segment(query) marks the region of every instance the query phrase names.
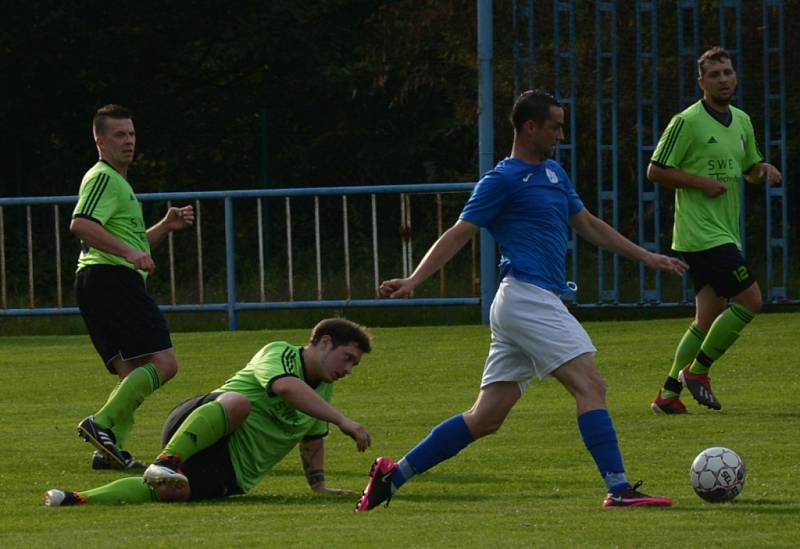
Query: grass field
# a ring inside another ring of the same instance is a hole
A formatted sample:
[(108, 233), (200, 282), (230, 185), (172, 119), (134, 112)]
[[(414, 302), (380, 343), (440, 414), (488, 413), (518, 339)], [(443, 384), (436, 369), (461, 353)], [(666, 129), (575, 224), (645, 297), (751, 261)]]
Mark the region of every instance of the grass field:
[[(631, 480), (645, 479), (644, 491), (673, 497), (676, 506), (669, 509), (601, 509), (604, 487), (578, 435), (572, 400), (556, 382), (533, 383), (498, 434), (478, 441), (458, 456), (408, 483), (389, 506), (361, 515), (353, 513), (356, 497), (323, 497), (312, 494), (305, 484), (297, 455), (292, 454), (250, 495), (213, 503), (126, 505), (52, 509), (41, 506), (41, 492), (52, 487), (87, 489), (118, 478), (122, 473), (93, 471), (89, 468), (90, 446), (76, 437), (76, 422), (99, 407), (115, 381), (105, 373), (86, 336), (0, 338), (0, 484), (3, 490), (0, 518), (0, 547), (112, 546), (117, 547), (259, 546), (285, 547), (796, 547), (800, 500), (800, 459), (797, 354), (800, 314), (759, 315), (730, 352), (713, 368), (714, 386), (725, 407), (722, 413), (701, 409), (688, 397), (691, 416), (655, 416), (648, 407), (666, 373), (675, 344), (687, 326), (688, 319), (585, 324), (600, 352), (597, 361), (609, 385), (609, 399)], [(470, 407), (475, 396), (488, 341), (488, 328), (481, 326), (374, 329), (375, 349), (348, 379), (339, 382), (333, 402), (349, 416), (363, 423), (373, 434), (373, 449), (359, 455), (349, 439), (337, 431), (327, 438), (327, 476), (328, 484), (361, 491), (372, 459), (378, 455), (401, 456), (441, 420)], [(180, 333), (173, 336), (182, 368), (178, 376), (141, 406), (129, 449), (143, 460), (155, 456), (162, 422), (170, 408), (185, 397), (215, 388), (270, 339), (305, 342), (306, 330), (256, 332)], [(688, 467), (699, 450), (716, 444), (731, 447), (744, 458), (749, 472), (742, 496), (730, 504), (709, 504), (694, 495), (689, 482)]]

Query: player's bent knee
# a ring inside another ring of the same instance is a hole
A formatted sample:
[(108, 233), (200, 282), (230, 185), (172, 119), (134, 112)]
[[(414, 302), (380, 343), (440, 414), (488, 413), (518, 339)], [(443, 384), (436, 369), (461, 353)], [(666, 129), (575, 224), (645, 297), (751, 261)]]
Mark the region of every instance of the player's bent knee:
[(215, 399), (224, 407), (228, 422), (228, 431), (232, 433), (248, 417), (251, 410), (251, 405), (249, 399), (240, 393), (230, 391), (220, 395)]
[(178, 371), (178, 363), (174, 356), (163, 356), (153, 355), (153, 364), (159, 372), (162, 382), (166, 382), (175, 377)]

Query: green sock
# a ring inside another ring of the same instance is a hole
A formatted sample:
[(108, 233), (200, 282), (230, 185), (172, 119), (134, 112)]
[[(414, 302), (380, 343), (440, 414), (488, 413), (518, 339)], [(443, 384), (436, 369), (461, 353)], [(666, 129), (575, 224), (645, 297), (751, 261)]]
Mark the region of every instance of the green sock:
[(227, 432), (227, 418), (223, 405), (216, 401), (211, 401), (194, 410), (179, 427), (163, 449), (163, 453), (169, 456), (177, 455), (181, 461), (186, 461), (198, 452), (212, 445), (224, 436)]
[[(706, 335), (694, 321), (685, 333), (677, 346), (672, 366), (668, 376), (678, 383), (678, 376), (682, 368), (688, 364), (693, 360), (700, 348)], [(662, 398), (668, 398), (673, 396), (677, 396), (681, 393), (666, 388), (666, 385), (677, 387), (677, 385), (667, 382), (661, 393)]]
[(119, 450), (123, 450), (125, 448), (126, 442), (134, 426), (135, 422), (134, 415), (131, 413), (122, 417), (114, 426), (113, 430), (116, 440), (116, 445)]
[(102, 427), (113, 429), (117, 424), (124, 424), (126, 416), (133, 414), (146, 397), (160, 387), (161, 381), (158, 371), (151, 363), (133, 370), (112, 392), (104, 406), (94, 415), (95, 421)]
[(127, 477), (115, 481), (100, 487), (84, 491), (79, 492), (82, 496), (86, 497), (89, 503), (107, 503), (114, 504), (155, 502), (159, 501), (158, 494), (142, 481), (144, 480), (140, 477)]
[(691, 373), (702, 374), (707, 373), (714, 361), (718, 359), (731, 347), (747, 324), (753, 320), (755, 313), (736, 303), (732, 303), (723, 313), (718, 316), (712, 325), (701, 347), (690, 368)]

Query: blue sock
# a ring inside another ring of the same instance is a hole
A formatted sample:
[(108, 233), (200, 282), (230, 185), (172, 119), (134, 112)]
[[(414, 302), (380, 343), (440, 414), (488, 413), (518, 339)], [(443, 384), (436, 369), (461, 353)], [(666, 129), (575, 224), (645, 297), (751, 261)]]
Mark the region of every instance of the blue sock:
[(441, 462), (454, 456), (471, 443), (474, 439), (464, 420), (463, 415), (459, 414), (444, 421), (435, 427), (429, 435), (403, 457), (398, 463), (398, 467), (392, 476), (392, 485), (395, 490), (416, 474), (420, 474), (430, 469)]
[(624, 471), (624, 467), (615, 429), (608, 411), (603, 408), (586, 412), (578, 416), (578, 424), (585, 445), (591, 454), (602, 477), (609, 491), (616, 494), (630, 486)]

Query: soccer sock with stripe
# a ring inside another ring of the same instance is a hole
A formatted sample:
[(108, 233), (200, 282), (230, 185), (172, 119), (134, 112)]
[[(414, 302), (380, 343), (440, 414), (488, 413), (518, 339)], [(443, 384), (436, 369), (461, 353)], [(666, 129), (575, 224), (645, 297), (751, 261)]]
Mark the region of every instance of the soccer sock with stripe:
[(392, 475), (392, 491), (396, 490), (416, 474), (420, 474), (430, 469), (436, 465), (456, 455), (463, 449), (475, 440), (470, 432), (462, 415), (458, 414), (444, 421), (435, 427), (430, 434), (404, 456), (398, 463), (398, 467)]
[(163, 454), (171, 457), (177, 455), (181, 461), (186, 461), (198, 452), (212, 445), (227, 434), (228, 424), (227, 416), (223, 405), (217, 401), (211, 401), (197, 408), (187, 417), (172, 436), (163, 450)]
[(700, 349), (706, 334), (696, 323), (692, 323), (688, 330), (685, 332), (676, 349), (674, 360), (671, 368), (662, 390), (661, 397), (666, 398), (679, 395), (681, 386), (678, 380), (679, 373), (686, 365), (691, 363)]
[(89, 503), (119, 504), (128, 503), (128, 504), (137, 503), (155, 502), (160, 501), (157, 493), (144, 483), (142, 477), (130, 477), (117, 480), (100, 487), (84, 491), (78, 492), (81, 496), (86, 497)]
[(144, 400), (148, 396), (160, 387), (162, 382), (158, 371), (154, 365), (148, 364), (135, 369), (122, 380), (112, 392), (104, 406), (94, 414), (94, 419), (101, 427), (113, 429), (118, 423), (124, 426), (126, 416), (132, 415)]
[(720, 358), (733, 344), (738, 338), (741, 332), (755, 317), (755, 313), (737, 303), (733, 303), (716, 318), (702, 344), (690, 368), (691, 372), (697, 374), (707, 374), (714, 361)]
[(630, 486), (624, 471), (624, 466), (615, 429), (608, 410), (602, 409), (596, 409), (584, 413), (578, 416), (578, 425), (585, 445), (592, 456), (609, 492), (616, 494)]

